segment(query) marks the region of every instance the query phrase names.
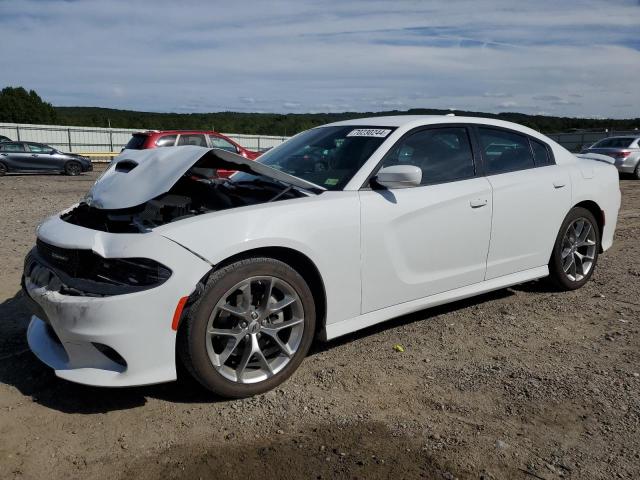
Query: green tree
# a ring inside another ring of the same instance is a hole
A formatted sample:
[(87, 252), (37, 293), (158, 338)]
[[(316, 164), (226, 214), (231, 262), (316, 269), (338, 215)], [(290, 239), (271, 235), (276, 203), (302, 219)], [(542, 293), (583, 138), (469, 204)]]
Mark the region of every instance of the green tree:
[(27, 91), (22, 87), (5, 87), (0, 92), (0, 121), (18, 123), (52, 124), (57, 122), (57, 114), (54, 108), (50, 103), (44, 102), (34, 90)]

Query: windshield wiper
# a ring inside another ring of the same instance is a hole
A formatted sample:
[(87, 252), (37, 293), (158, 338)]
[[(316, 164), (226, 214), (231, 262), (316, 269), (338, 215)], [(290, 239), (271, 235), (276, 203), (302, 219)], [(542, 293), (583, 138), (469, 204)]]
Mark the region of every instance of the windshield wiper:
[(324, 190), (319, 187), (316, 189), (308, 188), (304, 188), (300, 186), (288, 182), (284, 180), (267, 177), (261, 178), (259, 177), (252, 180), (240, 180), (238, 181), (230, 180), (231, 183), (238, 184), (250, 184), (267, 185), (269, 186), (278, 185), (285, 188), (287, 191), (293, 188), (304, 193), (305, 192), (309, 191), (316, 194), (322, 193)]

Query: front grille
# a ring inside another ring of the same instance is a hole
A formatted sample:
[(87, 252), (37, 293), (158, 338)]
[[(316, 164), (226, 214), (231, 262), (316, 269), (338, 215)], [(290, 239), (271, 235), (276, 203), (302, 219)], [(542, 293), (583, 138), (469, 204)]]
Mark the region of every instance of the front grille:
[(72, 277), (81, 277), (84, 270), (88, 267), (94, 254), (91, 250), (69, 249), (55, 246), (47, 243), (37, 238), (36, 244), (38, 253), (46, 262)]

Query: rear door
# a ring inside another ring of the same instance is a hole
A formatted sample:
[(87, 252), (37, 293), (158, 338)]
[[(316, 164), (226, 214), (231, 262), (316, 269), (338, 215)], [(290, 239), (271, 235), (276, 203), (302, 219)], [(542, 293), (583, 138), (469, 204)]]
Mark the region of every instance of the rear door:
[(571, 187), (568, 170), (564, 167), (555, 164), (550, 146), (515, 131), (494, 127), (477, 126), (476, 131), (483, 157), (488, 180), (491, 184), (493, 193), (493, 208), (491, 240), (487, 261), (486, 280), (546, 265), (549, 261), (554, 242), (571, 202)]
[(486, 178), (478, 174), (467, 127), (462, 126), (423, 128), (406, 135), (395, 145), (383, 161), (381, 167), (402, 164), (417, 165), (422, 171), (422, 185), (404, 189), (364, 189), (360, 191), (361, 209), (362, 312), (364, 313), (484, 281), (487, 253), (489, 248), (492, 204), (490, 184)]
[(0, 159), (6, 164), (10, 171), (34, 171), (34, 160), (30, 152), (27, 152), (25, 146), (22, 142), (4, 142), (0, 144)]

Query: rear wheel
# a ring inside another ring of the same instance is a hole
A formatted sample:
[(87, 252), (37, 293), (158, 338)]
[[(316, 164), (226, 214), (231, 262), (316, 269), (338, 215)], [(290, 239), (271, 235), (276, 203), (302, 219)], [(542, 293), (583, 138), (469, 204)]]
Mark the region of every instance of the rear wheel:
[(70, 176), (75, 176), (79, 175), (82, 171), (82, 168), (79, 162), (71, 161), (65, 164), (65, 174), (69, 175)]
[(0, 162), (0, 176), (4, 176), (8, 171), (8, 170), (7, 166), (3, 163)]
[(634, 173), (635, 179), (640, 180), (640, 161), (639, 161), (635, 168)]
[(557, 237), (549, 266), (550, 276), (553, 282), (562, 290), (572, 290), (582, 287), (592, 275), (597, 263), (600, 246), (600, 231), (593, 214), (588, 210), (577, 206), (569, 212), (562, 225)]
[(315, 305), (311, 291), (301, 275), (282, 261), (261, 257), (238, 261), (212, 274), (202, 295), (191, 308), (180, 334), (179, 353), (187, 369), (204, 387), (224, 397), (237, 398), (250, 396), (268, 391), (286, 380), (300, 364), (309, 350), (315, 331)]

